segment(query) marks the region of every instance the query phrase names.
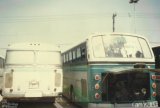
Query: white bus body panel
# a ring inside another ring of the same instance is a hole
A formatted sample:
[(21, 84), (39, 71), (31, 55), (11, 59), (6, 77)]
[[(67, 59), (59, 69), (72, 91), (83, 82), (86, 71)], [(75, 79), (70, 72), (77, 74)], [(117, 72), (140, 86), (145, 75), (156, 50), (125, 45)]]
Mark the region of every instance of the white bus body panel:
[[(62, 79), (61, 77), (62, 73), (62, 69), (55, 69), (57, 68), (49, 69), (47, 70), (39, 67), (39, 70), (30, 69), (28, 66), (28, 68), (18, 67), (14, 67), (10, 68), (11, 69), (15, 71), (11, 74), (13, 75), (12, 87), (10, 88), (4, 88), (3, 91), (3, 95), (7, 97), (53, 97), (58, 96), (62, 91)], [(57, 78), (60, 77), (59, 79)], [(39, 72), (36, 72), (37, 71)], [(5, 80), (5, 77), (4, 78)]]

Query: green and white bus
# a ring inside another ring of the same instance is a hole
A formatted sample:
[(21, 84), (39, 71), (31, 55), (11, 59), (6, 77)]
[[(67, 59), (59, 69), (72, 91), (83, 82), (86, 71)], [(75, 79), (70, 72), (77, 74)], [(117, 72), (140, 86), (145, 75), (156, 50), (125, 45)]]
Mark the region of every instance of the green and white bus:
[(122, 33), (115, 33), (107, 34), (97, 34), (89, 36), (88, 38), (62, 53), (63, 62), (64, 80), (63, 95), (68, 98), (74, 102), (78, 103), (84, 107), (93, 108), (98, 108), (133, 107), (157, 107), (158, 103), (156, 100), (156, 85), (155, 81), (156, 77), (155, 72), (150, 71), (155, 68), (154, 60), (154, 56), (151, 48), (146, 38), (142, 36), (132, 34)]

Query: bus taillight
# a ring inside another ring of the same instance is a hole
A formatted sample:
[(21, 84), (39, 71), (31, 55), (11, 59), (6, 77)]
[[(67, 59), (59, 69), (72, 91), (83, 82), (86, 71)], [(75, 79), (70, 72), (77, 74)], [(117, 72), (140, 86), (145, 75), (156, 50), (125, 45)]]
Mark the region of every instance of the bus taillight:
[(100, 86), (97, 82), (97, 84), (95, 84), (95, 88), (97, 91), (100, 87)]
[(152, 83), (152, 88), (156, 89), (155, 88), (157, 87), (156, 84), (157, 83)]
[(95, 75), (95, 80), (100, 80), (101, 79), (100, 75)]
[(156, 92), (153, 92), (152, 95), (154, 97), (158, 96), (157, 95)]
[(152, 80), (156, 80), (156, 75), (153, 75), (151, 76)]
[(100, 98), (100, 94), (99, 93), (95, 93), (95, 98), (98, 99)]
[(160, 80), (160, 75), (153, 75), (151, 76), (152, 80)]

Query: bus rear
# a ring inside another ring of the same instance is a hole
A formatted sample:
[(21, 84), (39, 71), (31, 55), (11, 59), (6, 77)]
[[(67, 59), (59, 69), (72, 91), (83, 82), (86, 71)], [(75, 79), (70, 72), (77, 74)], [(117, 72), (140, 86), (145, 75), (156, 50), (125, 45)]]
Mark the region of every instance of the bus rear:
[(4, 75), (4, 79), (3, 94), (4, 98), (12, 101), (13, 100), (17, 100), (19, 101), (24, 100), (31, 101), (32, 99), (37, 101), (42, 100), (48, 100), (54, 102), (55, 97), (59, 96), (62, 92), (62, 76), (63, 78), (62, 72), (61, 57), (60, 52), (57, 47), (47, 45), (35, 44), (19, 44), (17, 45), (13, 45), (8, 48), (6, 52), (6, 58)]
[(62, 54), (63, 60), (64, 82), (64, 90), (63, 95), (72, 100), (70, 101), (76, 102), (82, 106), (92, 108), (122, 108), (129, 107), (127, 108), (134, 107), (157, 107), (158, 103), (156, 99), (157, 92), (156, 90), (157, 86), (156, 81), (158, 77), (155, 71), (154, 57), (150, 46), (147, 40), (143, 37), (138, 35), (122, 33), (115, 33), (111, 34), (99, 34), (90, 36), (86, 40), (67, 50)]
[(97, 107), (96, 103), (100, 103), (98, 106), (102, 105), (102, 108), (104, 103), (110, 107), (158, 107), (158, 103), (156, 99), (157, 92), (156, 89), (157, 85), (155, 80), (156, 72), (152, 71), (154, 68), (154, 57), (151, 49), (146, 39), (140, 36), (128, 34), (118, 34), (114, 34), (104, 35), (99, 35), (91, 37), (89, 41), (90, 48), (89, 57), (89, 64), (90, 82), (89, 89), (90, 87), (89, 97), (92, 102), (90, 103), (90, 107)]

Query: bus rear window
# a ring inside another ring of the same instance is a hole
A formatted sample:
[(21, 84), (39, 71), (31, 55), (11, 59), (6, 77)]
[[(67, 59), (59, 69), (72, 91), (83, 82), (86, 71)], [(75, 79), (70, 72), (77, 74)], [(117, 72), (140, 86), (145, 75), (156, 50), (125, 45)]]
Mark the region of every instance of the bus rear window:
[(55, 64), (57, 65), (61, 64), (61, 59), (60, 59), (61, 57), (60, 52), (44, 51), (7, 51), (6, 64), (16, 64), (20, 65), (27, 64), (33, 65), (34, 64), (51, 65)]
[(109, 36), (101, 36), (93, 37), (92, 41), (93, 45), (94, 55), (96, 57), (100, 57), (117, 58), (152, 58), (150, 50), (148, 45), (146, 41), (142, 38), (137, 37), (135, 36), (119, 35), (111, 35)]
[(60, 52), (46, 52), (48, 51), (44, 52), (43, 51), (41, 52), (37, 52), (36, 60), (36, 64), (50, 64), (48, 65), (53, 64), (59, 64), (57, 65), (61, 64), (61, 60), (60, 59), (61, 57)]
[(34, 52), (32, 51), (7, 51), (6, 55), (7, 53), (6, 58), (6, 64), (33, 64), (34, 62)]

